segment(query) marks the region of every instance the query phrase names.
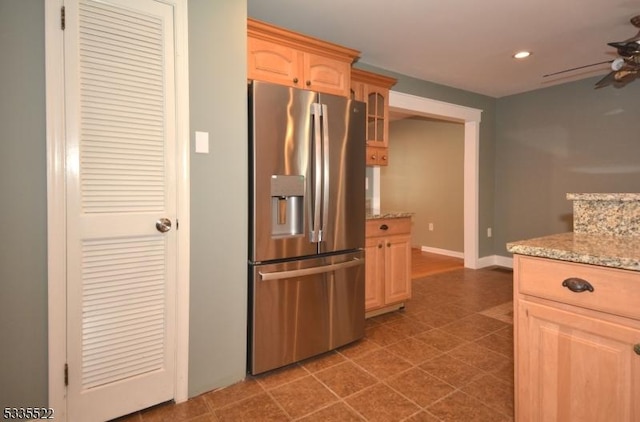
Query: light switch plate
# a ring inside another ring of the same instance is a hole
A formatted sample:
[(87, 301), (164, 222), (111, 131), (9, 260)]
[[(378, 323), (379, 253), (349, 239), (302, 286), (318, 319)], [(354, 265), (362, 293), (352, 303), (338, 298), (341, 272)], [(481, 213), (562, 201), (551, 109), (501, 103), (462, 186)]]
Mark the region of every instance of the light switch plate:
[(209, 132), (203, 132), (195, 131), (195, 152), (200, 153), (209, 154)]

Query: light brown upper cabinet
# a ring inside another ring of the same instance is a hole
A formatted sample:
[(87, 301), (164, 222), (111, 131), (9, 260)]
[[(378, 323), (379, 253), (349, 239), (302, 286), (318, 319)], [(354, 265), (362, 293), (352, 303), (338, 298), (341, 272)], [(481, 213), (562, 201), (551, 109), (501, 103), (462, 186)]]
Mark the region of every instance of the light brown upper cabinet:
[(348, 97), (350, 93), (351, 63), (359, 56), (359, 51), (327, 42), (252, 19), (247, 19), (247, 26), (248, 33), (247, 48), (248, 78), (299, 88)]
[(366, 165), (373, 166), (388, 165), (389, 100), (389, 92), (391, 88), (397, 81), (396, 79), (377, 74), (359, 69), (351, 69), (351, 96), (355, 99), (367, 103), (367, 150)]

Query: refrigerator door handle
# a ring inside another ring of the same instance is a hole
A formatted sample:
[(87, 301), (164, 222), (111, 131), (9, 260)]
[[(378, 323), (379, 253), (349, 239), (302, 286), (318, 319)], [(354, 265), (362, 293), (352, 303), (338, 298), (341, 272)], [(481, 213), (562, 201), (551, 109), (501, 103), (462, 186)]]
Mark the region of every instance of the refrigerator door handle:
[(329, 272), (364, 264), (363, 260), (359, 258), (354, 258), (353, 260), (340, 263), (333, 264), (309, 268), (285, 271), (264, 273), (259, 271), (260, 279), (265, 281), (306, 276), (316, 274)]
[(321, 240), (320, 237), (322, 186), (321, 182), (322, 178), (322, 143), (321, 120), (322, 109), (320, 103), (311, 103), (311, 113), (313, 117), (313, 123), (312, 142), (314, 151), (313, 154), (313, 169), (314, 173), (313, 182), (313, 196), (312, 200), (313, 204), (312, 215), (310, 221), (311, 228), (310, 239), (311, 243), (317, 243)]
[(323, 155), (323, 172), (322, 181), (323, 185), (322, 192), (322, 205), (323, 209), (322, 214), (322, 221), (320, 229), (320, 241), (324, 240), (324, 235), (329, 213), (329, 198), (330, 182), (329, 177), (330, 173), (329, 160), (330, 155), (329, 150), (330, 143), (329, 140), (329, 122), (327, 109), (328, 109), (326, 104), (322, 104), (322, 126), (323, 134), (322, 132)]

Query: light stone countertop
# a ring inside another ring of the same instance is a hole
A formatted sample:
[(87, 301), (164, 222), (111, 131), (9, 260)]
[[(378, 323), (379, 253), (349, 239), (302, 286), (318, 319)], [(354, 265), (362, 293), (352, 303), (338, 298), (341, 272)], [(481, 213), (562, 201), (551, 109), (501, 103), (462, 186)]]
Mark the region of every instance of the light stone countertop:
[(598, 201), (620, 201), (624, 202), (631, 201), (640, 201), (640, 193), (567, 193), (566, 197), (569, 200), (577, 201), (575, 200)]
[(630, 236), (640, 236), (640, 193), (569, 193), (566, 198), (573, 201), (573, 209), (574, 213), (573, 229), (575, 233)]
[(512, 253), (560, 260), (636, 271), (640, 271), (640, 236), (629, 236), (577, 233), (569, 232), (526, 240), (507, 243), (507, 250)]
[(402, 218), (411, 217), (414, 213), (409, 212), (397, 211), (381, 211), (375, 212), (371, 210), (366, 210), (366, 219), (368, 220), (388, 218)]

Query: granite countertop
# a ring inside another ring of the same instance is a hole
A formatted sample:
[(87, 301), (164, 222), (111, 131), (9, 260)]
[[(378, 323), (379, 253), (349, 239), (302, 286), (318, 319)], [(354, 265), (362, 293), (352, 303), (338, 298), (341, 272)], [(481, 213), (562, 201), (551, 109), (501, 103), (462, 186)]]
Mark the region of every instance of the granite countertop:
[(619, 201), (623, 202), (636, 201), (640, 201), (640, 193), (567, 193), (566, 197), (569, 200), (577, 201), (575, 200), (596, 201)]
[(409, 212), (397, 211), (380, 211), (366, 210), (366, 219), (368, 220), (388, 218), (402, 218), (411, 217), (414, 213)]
[(640, 237), (569, 232), (526, 240), (507, 243), (507, 250), (512, 253), (560, 260), (629, 270), (640, 271)]

